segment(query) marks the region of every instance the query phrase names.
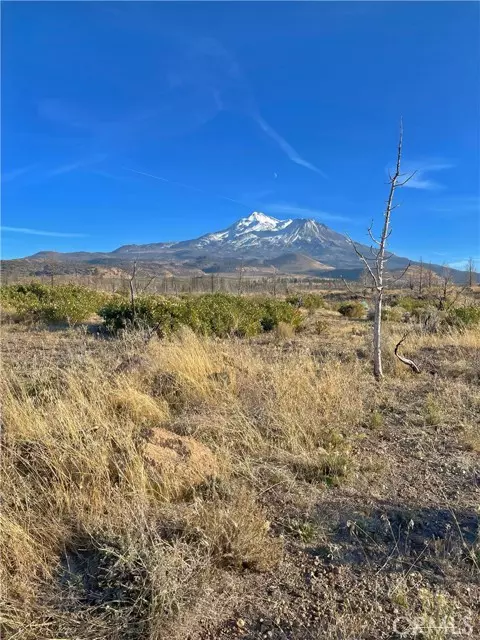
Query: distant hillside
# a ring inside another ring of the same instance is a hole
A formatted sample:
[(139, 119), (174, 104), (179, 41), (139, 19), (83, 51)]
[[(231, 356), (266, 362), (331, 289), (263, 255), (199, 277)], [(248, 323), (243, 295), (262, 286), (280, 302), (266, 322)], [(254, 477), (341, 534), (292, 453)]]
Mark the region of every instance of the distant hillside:
[(316, 275), (326, 272), (331, 271), (334, 267), (320, 262), (304, 254), (296, 253), (288, 253), (272, 259), (265, 261), (281, 272), (286, 273)]

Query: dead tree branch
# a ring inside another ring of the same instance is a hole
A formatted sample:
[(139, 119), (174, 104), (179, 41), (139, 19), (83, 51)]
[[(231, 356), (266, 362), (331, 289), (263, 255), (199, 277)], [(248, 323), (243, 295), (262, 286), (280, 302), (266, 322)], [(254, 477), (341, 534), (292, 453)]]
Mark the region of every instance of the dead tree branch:
[[(401, 187), (405, 185), (415, 176), (418, 171), (419, 170), (415, 170), (415, 171), (411, 173), (409, 177), (404, 181), (400, 183), (397, 183), (397, 187)], [(400, 206), (399, 204), (395, 206)]]
[(405, 340), (409, 334), (407, 331), (395, 347), (394, 352), (395, 355), (400, 361), (408, 366), (417, 374), (421, 372), (420, 369), (413, 360), (406, 358), (398, 353), (398, 349)]
[(343, 277), (342, 275), (341, 279), (345, 287), (348, 291), (350, 293), (354, 296), (365, 298), (366, 297), (364, 294), (357, 292), (354, 291)]
[(380, 245), (380, 241), (376, 239), (373, 235), (373, 230), (372, 232), (373, 224), (373, 220), (372, 220), (370, 225), (367, 231), (368, 231), (369, 235), (372, 240), (372, 241), (378, 245)]
[(368, 260), (358, 249), (355, 243), (347, 236), (347, 240), (349, 241), (358, 257), (361, 259), (368, 271), (376, 287), (378, 284), (376, 276), (373, 271), (368, 262)]
[(408, 264), (400, 276), (399, 276), (389, 283), (390, 284), (394, 284), (403, 278), (406, 274), (411, 266), (412, 266), (410, 261)]
[(153, 275), (144, 287), (141, 288), (140, 293), (141, 294), (145, 293), (157, 276), (155, 275)]

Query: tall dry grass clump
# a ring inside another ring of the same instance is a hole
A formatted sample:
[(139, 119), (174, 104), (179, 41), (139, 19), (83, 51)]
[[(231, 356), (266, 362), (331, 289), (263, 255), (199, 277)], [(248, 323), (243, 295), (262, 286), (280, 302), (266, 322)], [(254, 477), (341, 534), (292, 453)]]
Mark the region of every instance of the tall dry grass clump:
[(174, 390), (182, 412), (182, 425), (215, 448), (255, 456), (263, 456), (284, 451), (293, 454), (316, 453), (338, 445), (361, 420), (365, 402), (365, 380), (361, 364), (357, 361), (342, 363), (334, 359), (318, 360), (309, 353), (275, 351), (273, 345), (268, 345), (268, 350), (262, 351), (255, 344), (239, 341), (219, 344), (216, 340), (200, 339), (187, 329), (176, 339), (166, 344), (154, 343), (149, 347), (152, 360)]
[(350, 451), (352, 437), (370, 406), (368, 388), (372, 383), (359, 361), (341, 362), (332, 357), (317, 357), (304, 349), (284, 351), (282, 346), (270, 343), (264, 348), (257, 344), (240, 340), (225, 342), (199, 337), (185, 329), (175, 339), (165, 343), (154, 342), (149, 345), (150, 369), (136, 374), (137, 384), (150, 393), (168, 398), (172, 417), (168, 427), (179, 434), (193, 436), (211, 448), (229, 467), (233, 478), (246, 478), (261, 494), (278, 477), (303, 480), (309, 482), (336, 482), (353, 470), (353, 461)]

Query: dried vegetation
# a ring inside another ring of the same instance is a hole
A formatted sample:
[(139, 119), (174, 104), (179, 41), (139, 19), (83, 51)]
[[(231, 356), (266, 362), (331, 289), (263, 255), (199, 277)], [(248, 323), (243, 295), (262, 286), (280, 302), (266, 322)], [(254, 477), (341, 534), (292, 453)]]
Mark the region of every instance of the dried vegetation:
[(422, 368), (417, 376), (395, 359), (393, 349), (404, 333), (404, 323), (392, 321), (385, 324), (384, 379), (380, 385), (371, 378), (369, 320), (344, 317), (312, 299), (303, 311), (303, 325), (296, 331), (281, 319), (275, 331), (248, 338), (217, 338), (181, 328), (171, 337), (147, 339), (143, 331), (128, 331), (117, 337), (102, 336), (83, 327), (59, 329), (3, 323), (1, 574), (3, 593), (1, 620), (4, 638), (134, 639), (193, 638), (397, 638), (401, 632), (426, 638), (447, 638), (450, 629), (477, 634), (480, 595), (478, 522), (480, 334), (476, 325), (434, 333), (414, 324), (403, 351)]

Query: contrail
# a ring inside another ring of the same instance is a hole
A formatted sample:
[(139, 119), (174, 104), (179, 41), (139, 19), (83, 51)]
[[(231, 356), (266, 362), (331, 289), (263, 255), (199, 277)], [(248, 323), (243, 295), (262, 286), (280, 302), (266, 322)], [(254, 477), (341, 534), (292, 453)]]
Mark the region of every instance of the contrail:
[(207, 191), (197, 187), (183, 183), (167, 179), (163, 177), (151, 174), (126, 167), (123, 167), (123, 169), (134, 173), (148, 177), (167, 183), (204, 194), (209, 196), (213, 196), (249, 208), (249, 206), (243, 202), (223, 195)]
[(81, 233), (71, 233), (55, 231), (51, 231), (41, 230), (29, 228), (5, 226), (0, 226), (1, 230), (10, 232), (33, 235), (46, 236), (57, 237), (74, 238), (89, 237), (85, 234)]
[(325, 178), (327, 178), (325, 173), (314, 165), (302, 158), (288, 142), (281, 136), (258, 114), (251, 113), (252, 116), (255, 121), (268, 136), (274, 140), (291, 161), (310, 170), (315, 172)]

